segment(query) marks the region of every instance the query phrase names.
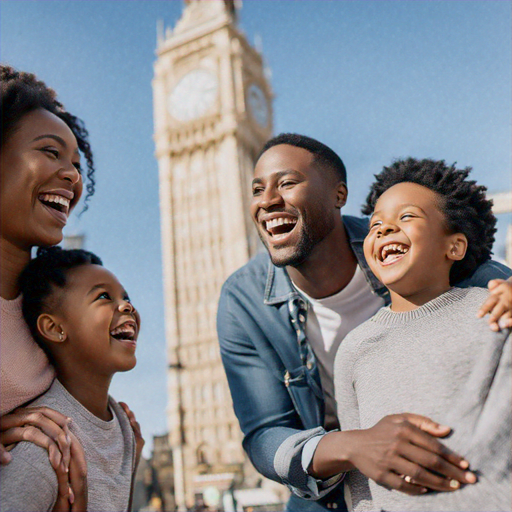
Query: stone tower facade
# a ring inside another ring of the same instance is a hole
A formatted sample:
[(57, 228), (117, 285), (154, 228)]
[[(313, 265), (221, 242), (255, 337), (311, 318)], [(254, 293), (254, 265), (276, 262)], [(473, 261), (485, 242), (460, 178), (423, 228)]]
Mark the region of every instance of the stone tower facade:
[(155, 140), (159, 171), (168, 372), (168, 410), (169, 441), (173, 455), (176, 503), (179, 510), (203, 502), (214, 504), (233, 483), (247, 480), (247, 464), (241, 446), (241, 436), (221, 363), (215, 325), (217, 304), (221, 286), (228, 275), (241, 266), (256, 252), (259, 242), (248, 213), (250, 182), (256, 156), (272, 132), (272, 93), (264, 71), (262, 55), (250, 45), (237, 27), (237, 3), (225, 0), (185, 0), (182, 15), (174, 28), (159, 35), (153, 85)]

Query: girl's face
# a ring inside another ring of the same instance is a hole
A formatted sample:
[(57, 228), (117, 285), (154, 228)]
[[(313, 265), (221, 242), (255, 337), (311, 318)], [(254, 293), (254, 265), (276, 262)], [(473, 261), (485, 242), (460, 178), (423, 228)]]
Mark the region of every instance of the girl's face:
[(58, 299), (59, 312), (54, 315), (66, 336), (68, 346), (67, 355), (69, 367), (78, 372), (81, 368), (91, 374), (110, 376), (119, 371), (126, 371), (132, 369), (136, 362), (135, 352), (140, 325), (140, 317), (130, 300), (124, 288), (113, 274), (100, 265), (87, 264), (68, 271), (66, 285)]
[(23, 250), (28, 250), (33, 246), (47, 246), (59, 243), (70, 212), (81, 196), (83, 186), (80, 171), (80, 159), (76, 138), (65, 122), (47, 110), (39, 109), (25, 115), (20, 121), (16, 129), (2, 147), (0, 155), (0, 218), (2, 239), (6, 240)]

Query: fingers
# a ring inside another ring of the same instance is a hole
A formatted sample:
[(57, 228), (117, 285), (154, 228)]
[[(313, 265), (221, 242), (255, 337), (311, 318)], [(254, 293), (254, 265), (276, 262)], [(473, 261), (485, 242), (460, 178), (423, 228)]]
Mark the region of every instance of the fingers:
[(416, 484), (433, 490), (445, 492), (459, 489), (461, 483), (476, 483), (476, 475), (449, 462), (440, 454), (436, 454), (414, 445), (410, 444), (404, 446), (402, 453), (403, 458), (396, 465), (398, 471), (407, 476)]
[[(425, 459), (417, 460), (413, 458), (412, 460), (420, 464), (426, 468), (437, 472), (448, 478), (453, 479), (453, 478), (466, 483), (465, 472), (470, 464), (461, 456), (451, 450), (434, 438), (424, 432), (411, 423), (409, 431), (404, 436), (410, 441), (403, 453), (410, 460), (409, 454), (418, 452), (411, 452), (410, 446), (414, 445), (421, 448), (431, 455), (431, 459)], [(449, 466), (440, 463), (445, 460)]]
[(125, 402), (119, 402), (119, 404), (123, 409), (126, 413), (133, 431), (136, 442), (135, 467), (137, 469), (143, 447), (145, 443), (144, 438), (143, 440), (140, 424), (138, 423), (134, 414)]
[(7, 451), (3, 444), (0, 444), (0, 461), (1, 465), (5, 465), (9, 463), (12, 459), (12, 455)]
[(488, 287), (489, 291), (491, 291), (497, 287), (499, 285), (504, 282), (506, 281), (502, 279), (493, 279), (488, 282)]
[(419, 485), (415, 483), (410, 479), (403, 475), (399, 475), (395, 473), (389, 472), (380, 484), (389, 489), (394, 489), (409, 495), (420, 495), (426, 493), (428, 489)]
[(67, 472), (59, 470), (55, 470), (58, 484), (58, 490), (57, 499), (53, 508), (51, 512), (69, 512), (70, 508), (70, 497), (71, 491), (68, 479), (69, 475)]
[(498, 322), (498, 325), (500, 329), (512, 328), (512, 311), (508, 312), (507, 312), (502, 315)]
[(488, 286), (490, 291), (489, 296), (477, 313), (477, 317), (481, 318), (489, 313), (489, 325), (492, 331), (498, 331), (503, 328), (511, 327), (512, 323), (511, 319), (512, 315), (512, 280), (501, 280), (497, 279), (489, 282)]
[(499, 301), (499, 297), (496, 295), (491, 293), (484, 303), (480, 308), (477, 313), (477, 317), (479, 318), (483, 318), (486, 314), (491, 313), (496, 305)]
[(57, 424), (45, 417), (38, 411), (33, 411), (24, 415), (25, 424), (18, 426), (12, 427), (0, 433), (0, 439), (2, 444), (6, 445), (23, 441), (31, 442), (49, 451), (50, 459), (53, 467), (57, 470), (56, 464), (63, 463), (63, 470), (67, 471), (69, 467), (69, 457), (70, 443), (69, 436), (65, 433), (70, 431), (67, 426), (69, 419), (66, 418), (66, 422), (62, 428)]
[(71, 445), (71, 457), (69, 469), (69, 477), (71, 494), (69, 500), (71, 504), (71, 512), (87, 512), (87, 494), (88, 490), (87, 483), (87, 465), (84, 452), (79, 442), (74, 435), (70, 431)]
[(62, 461), (62, 457), (57, 443), (50, 437), (37, 428), (29, 425), (28, 426), (13, 428), (1, 433), (1, 438), (2, 444), (7, 445), (24, 441), (33, 443), (47, 450), (49, 454), (49, 459), (52, 466), (57, 471)]
[(39, 428), (43, 429), (49, 424), (55, 424), (62, 428), (70, 421), (65, 415), (46, 407), (26, 407), (17, 409), (11, 413), (5, 415), (0, 418), (0, 430), (4, 431), (10, 428), (17, 427), (21, 427), (27, 424), (30, 424)]
[(406, 413), (398, 416), (406, 419), (410, 423), (414, 425), (421, 430), (430, 434), (437, 437), (444, 437), (451, 432), (451, 427), (442, 425), (426, 417), (421, 415), (409, 413)]
[(63, 446), (59, 445), (61, 449), (63, 466), (67, 474), (69, 472), (69, 468), (71, 456), (71, 433), (69, 427), (69, 422), (63, 427), (63, 433), (67, 442)]
[(137, 421), (135, 415), (131, 410), (126, 403), (120, 401), (119, 403), (127, 415), (131, 426), (135, 436), (137, 440), (141, 440), (144, 445), (145, 442), (142, 436), (140, 424)]
[(500, 330), (501, 325), (505, 325), (510, 317), (510, 309), (504, 303), (500, 302), (493, 308), (488, 320), (491, 330), (496, 332)]

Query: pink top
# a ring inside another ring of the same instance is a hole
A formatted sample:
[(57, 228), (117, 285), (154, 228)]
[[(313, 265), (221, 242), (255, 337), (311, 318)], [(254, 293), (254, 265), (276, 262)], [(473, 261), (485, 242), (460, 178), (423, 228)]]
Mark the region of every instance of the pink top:
[(36, 397), (48, 389), (55, 377), (55, 373), (44, 352), (34, 341), (22, 316), (21, 304), (23, 299), (19, 297), (10, 301), (0, 298), (1, 304), (0, 345), (0, 415), (4, 415), (19, 406)]

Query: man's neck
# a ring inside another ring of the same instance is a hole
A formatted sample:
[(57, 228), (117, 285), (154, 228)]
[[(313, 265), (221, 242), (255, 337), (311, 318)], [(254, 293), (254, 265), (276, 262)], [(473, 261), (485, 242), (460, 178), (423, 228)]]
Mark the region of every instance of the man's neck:
[(3, 238), (0, 241), (0, 295), (3, 299), (12, 300), (16, 298), (19, 294), (18, 279), (22, 271), (29, 262), (31, 257), (30, 249), (23, 250)]
[(333, 295), (346, 287), (354, 275), (357, 265), (357, 260), (350, 246), (343, 223), (341, 221), (329, 236), (316, 245), (306, 261), (297, 266), (286, 268), (290, 277), (295, 285), (309, 296), (318, 299)]
[(108, 392), (112, 378), (112, 376), (99, 376), (96, 374), (91, 374), (87, 375), (83, 372), (78, 372), (63, 368), (57, 368), (57, 376), (59, 380), (69, 393), (82, 405), (95, 416), (104, 421), (110, 421), (112, 418), (112, 414), (109, 408)]

